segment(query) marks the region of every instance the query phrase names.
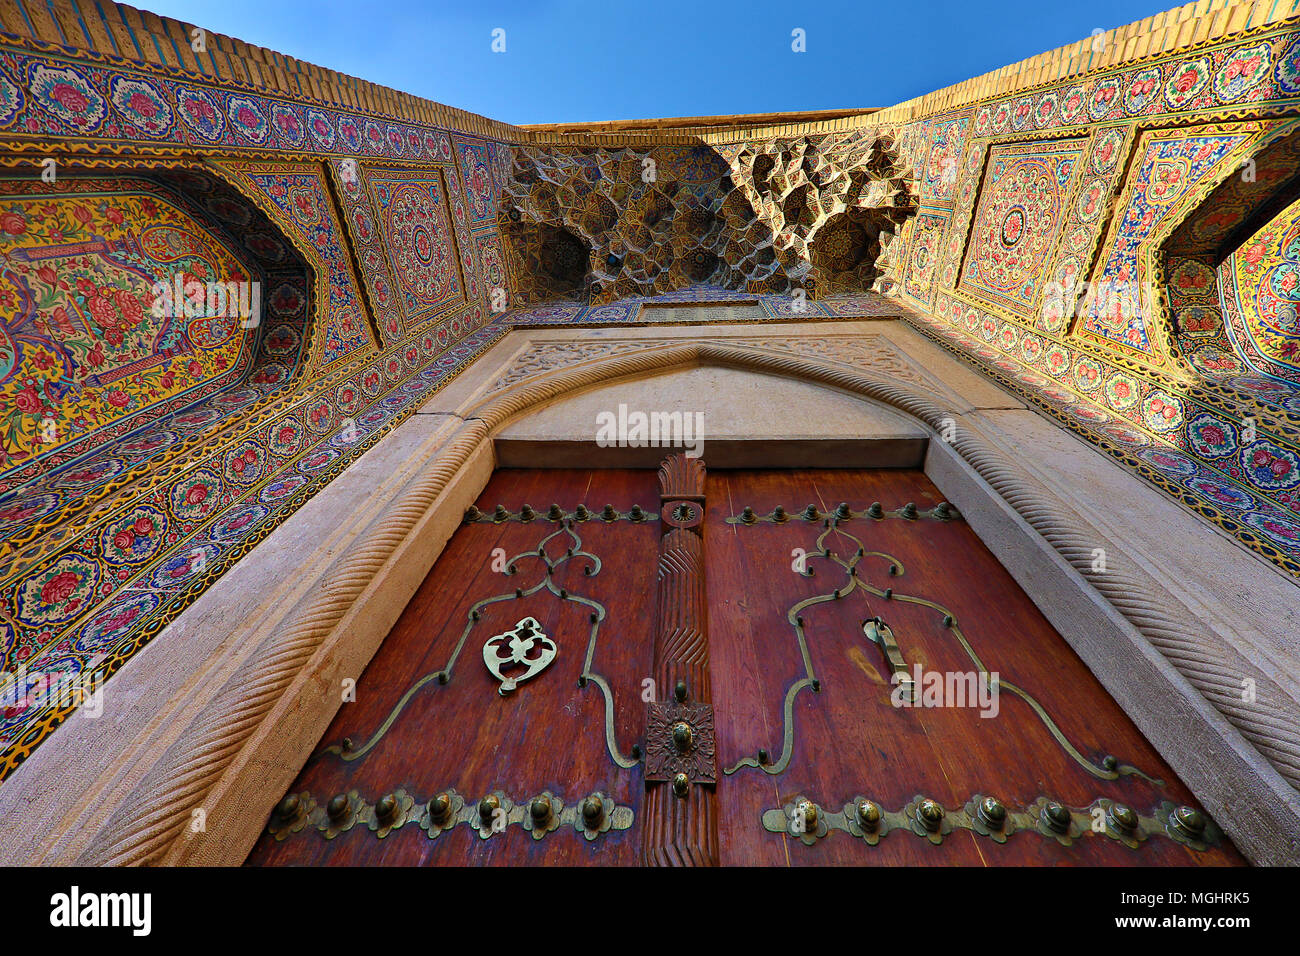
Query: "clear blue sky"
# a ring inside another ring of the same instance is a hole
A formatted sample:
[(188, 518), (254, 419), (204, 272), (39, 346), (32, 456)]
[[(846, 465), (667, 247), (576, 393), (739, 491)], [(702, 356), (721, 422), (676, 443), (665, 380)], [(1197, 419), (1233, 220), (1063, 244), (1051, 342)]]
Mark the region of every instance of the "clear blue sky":
[[(534, 123), (887, 106), (1091, 35), (1095, 28), (1111, 29), (1177, 5), (1176, 0), (997, 0), (988, 3), (853, 0), (716, 2), (712, 0), (533, 0), (444, 3), (439, 0), (136, 0), (138, 6), (324, 66), (507, 122)], [(791, 52), (793, 29), (806, 31), (806, 53)], [(492, 30), (505, 30), (506, 53), (492, 53)]]

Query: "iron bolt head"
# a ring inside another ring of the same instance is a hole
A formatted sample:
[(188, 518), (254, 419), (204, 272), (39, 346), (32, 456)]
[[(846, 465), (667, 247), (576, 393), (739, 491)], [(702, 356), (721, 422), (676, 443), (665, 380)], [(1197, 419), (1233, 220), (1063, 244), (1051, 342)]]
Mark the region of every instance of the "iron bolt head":
[(330, 800), (327, 806), (327, 814), (330, 820), (336, 822), (340, 822), (346, 818), (350, 810), (350, 803), (347, 794), (338, 794)]

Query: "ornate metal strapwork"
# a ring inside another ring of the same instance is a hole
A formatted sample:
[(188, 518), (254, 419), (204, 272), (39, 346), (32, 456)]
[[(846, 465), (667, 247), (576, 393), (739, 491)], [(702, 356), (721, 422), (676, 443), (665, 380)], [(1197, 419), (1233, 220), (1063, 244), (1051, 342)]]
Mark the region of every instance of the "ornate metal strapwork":
[(1202, 852), (1220, 844), (1223, 833), (1207, 815), (1193, 807), (1163, 802), (1144, 816), (1128, 806), (1106, 798), (1097, 798), (1085, 808), (1072, 809), (1046, 796), (1015, 812), (993, 795), (975, 794), (958, 810), (945, 809), (938, 801), (919, 795), (897, 811), (889, 811), (873, 800), (859, 795), (836, 810), (828, 810), (800, 794), (780, 808), (764, 810), (761, 820), (766, 831), (789, 834), (810, 847), (837, 829), (873, 846), (892, 831), (910, 832), (938, 846), (955, 829), (967, 829), (1001, 844), (1016, 833), (1033, 833), (1067, 847), (1084, 838), (1105, 836), (1135, 850), (1152, 837), (1163, 837)]
[[(1161, 787), (1164, 783), (1108, 754), (1097, 764), (1078, 751), (1035, 697), (1017, 685), (991, 673), (966, 638), (954, 614), (943, 606), (922, 597), (896, 592), (893, 587), (875, 588), (860, 571), (859, 565), (868, 557), (884, 560), (890, 577), (901, 578), (906, 574), (902, 561), (887, 553), (868, 550), (861, 540), (841, 525), (855, 517), (882, 517), (889, 514), (911, 520), (923, 514), (933, 515), (942, 505), (922, 514), (909, 504), (895, 512), (874, 514), (877, 503), (862, 512), (854, 512), (844, 503), (835, 512), (823, 516), (810, 504), (806, 521), (823, 520), (823, 530), (795, 573), (811, 579), (816, 573), (809, 563), (824, 559), (844, 572), (843, 586), (796, 603), (788, 609), (787, 618), (794, 631), (804, 666), (804, 676), (789, 687), (783, 706), (783, 740), (780, 758), (769, 762), (766, 750), (760, 750), (758, 757), (745, 757), (723, 772), (728, 775), (749, 766), (774, 775), (784, 772), (793, 754), (793, 705), (798, 694), (807, 687), (819, 693), (822, 684), (815, 675), (805, 631), (804, 611), (821, 604), (847, 599), (856, 592), (890, 602), (902, 602), (930, 608), (973, 665), (987, 692), (1007, 690), (1025, 701), (1068, 756), (1095, 777), (1110, 780), (1133, 773)], [(915, 690), (903, 651), (892, 630), (878, 615), (862, 623), (863, 637), (879, 646), (892, 673), (898, 676), (904, 694), (910, 699)], [(846, 558), (830, 550), (826, 542), (832, 533), (848, 542), (856, 549)], [(729, 523), (750, 527), (760, 520), (779, 522), (776, 518), (746, 520), (744, 514), (727, 519)]]
[(768, 515), (759, 515), (749, 506), (745, 506), (739, 515), (733, 515), (724, 520), (726, 524), (752, 525), (758, 523), (783, 523), (791, 521), (822, 522), (828, 527), (832, 519), (840, 523), (857, 518), (879, 520), (887, 518), (901, 518), (907, 520), (928, 519), (942, 521), (961, 520), (961, 514), (949, 502), (941, 502), (931, 509), (919, 510), (914, 503), (909, 502), (899, 508), (886, 511), (878, 500), (861, 511), (855, 511), (845, 502), (841, 502), (834, 511), (824, 512), (811, 503), (801, 510), (791, 512), (779, 505)]
[(473, 805), (455, 790), (448, 788), (423, 801), (399, 789), (380, 797), (373, 805), (355, 790), (335, 796), (321, 806), (309, 792), (287, 794), (274, 809), (267, 830), (279, 842), (294, 834), (313, 831), (330, 840), (361, 825), (380, 839), (405, 826), (419, 827), (430, 841), (456, 826), (468, 825), (485, 841), (512, 826), (519, 826), (538, 840), (562, 828), (572, 828), (590, 842), (613, 830), (629, 830), (634, 820), (634, 810), (617, 804), (611, 796), (597, 790), (571, 805), (548, 790), (518, 804), (500, 790), (488, 794)]
[[(625, 769), (636, 766), (640, 759), (639, 747), (634, 745), (632, 757), (625, 756), (619, 751), (615, 736), (613, 693), (607, 681), (592, 669), (599, 629), (608, 614), (601, 602), (557, 586), (554, 579), (555, 570), (571, 560), (582, 559), (588, 562), (582, 573), (592, 578), (601, 572), (601, 558), (586, 550), (576, 530), (582, 518), (562, 512), (558, 505), (552, 509), (556, 517), (542, 520), (558, 525), (541, 539), (536, 547), (507, 559), (502, 573), (508, 576), (521, 574), (520, 567), (530, 564), (542, 573), (536, 583), (482, 599), (470, 607), (461, 636), (447, 662), (442, 668), (423, 675), (408, 688), (374, 735), (358, 749), (349, 740), (323, 749), (317, 756), (329, 754), (347, 762), (361, 759), (381, 741), (414, 697), (429, 684), (446, 685), (452, 679), (454, 668), (471, 633), (481, 619), (484, 608), (499, 602), (527, 600), (544, 591), (559, 600), (572, 602), (590, 607), (590, 630), (579, 685), (595, 684), (602, 692), (605, 702), (604, 729), (607, 749), (614, 764)], [(513, 631), (488, 639), (483, 652), (485, 664), (502, 683), (501, 694), (507, 694), (505, 681), (509, 678), (493, 668), (491, 656), (504, 663), (497, 650), (503, 639), (512, 638), (519, 643), (510, 656), (522, 655), (527, 672), (525, 677), (514, 677), (514, 683), (537, 675), (556, 655), (556, 643), (543, 634), (534, 616), (522, 618)], [(568, 541), (563, 553), (553, 558), (548, 551), (548, 543), (567, 535)], [(522, 645), (538, 641), (540, 635), (540, 656)], [(630, 514), (609, 520), (648, 520), (644, 514), (639, 519)], [(492, 518), (466, 516), (466, 523)], [(524, 626), (530, 632), (527, 638), (521, 637)], [(526, 504), (520, 512), (530, 511)]]

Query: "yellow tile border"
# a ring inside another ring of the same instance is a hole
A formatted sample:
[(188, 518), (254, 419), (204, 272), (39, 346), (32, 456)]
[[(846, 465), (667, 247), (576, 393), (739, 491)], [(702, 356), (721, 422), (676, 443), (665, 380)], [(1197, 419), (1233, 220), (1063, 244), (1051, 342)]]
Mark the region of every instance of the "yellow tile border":
[[(1300, 0), (1198, 0), (1097, 35), (1104, 45), (1100, 53), (1093, 49), (1097, 39), (1089, 37), (883, 109), (827, 111), (841, 115), (819, 120), (811, 113), (700, 117), (698, 126), (670, 120), (516, 126), (388, 88), (209, 31), (206, 55), (194, 55), (188, 41), (193, 25), (141, 11), (124, 4), (78, 0), (24, 0), (31, 27), (11, 5), (0, 11), (0, 19), (8, 32), (65, 45), (137, 58), (126, 27), (134, 34), (144, 61), (155, 66), (176, 65), (210, 76), (254, 84), (272, 93), (317, 97), (396, 119), (442, 126), (499, 139), (532, 144), (611, 145), (654, 145), (734, 142), (738, 140), (820, 133), (871, 126), (896, 125), (965, 106), (983, 99), (1090, 73), (1292, 18), (1300, 14)], [(754, 118), (772, 120), (757, 126)]]

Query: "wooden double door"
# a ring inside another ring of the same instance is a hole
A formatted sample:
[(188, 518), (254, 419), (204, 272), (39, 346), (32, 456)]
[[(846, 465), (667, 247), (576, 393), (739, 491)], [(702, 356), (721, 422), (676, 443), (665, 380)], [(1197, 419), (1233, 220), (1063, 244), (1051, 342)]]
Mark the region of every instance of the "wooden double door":
[(249, 857), (249, 864), (591, 864), (888, 865), (945, 864), (1220, 865), (1244, 862), (1170, 769), (966, 523), (920, 471), (705, 471), (699, 462), (676, 457), (656, 471), (498, 470), (354, 688)]

